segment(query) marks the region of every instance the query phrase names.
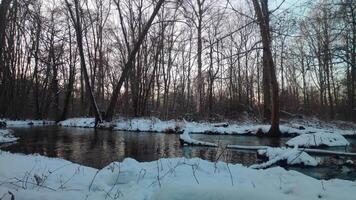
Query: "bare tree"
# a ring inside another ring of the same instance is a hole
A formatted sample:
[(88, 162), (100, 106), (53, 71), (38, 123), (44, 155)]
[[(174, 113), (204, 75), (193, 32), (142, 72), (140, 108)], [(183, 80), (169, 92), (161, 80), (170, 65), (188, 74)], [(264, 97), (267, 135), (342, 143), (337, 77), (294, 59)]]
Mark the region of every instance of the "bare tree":
[(155, 17), (159, 11), (160, 8), (164, 2), (164, 0), (159, 0), (156, 5), (152, 14), (142, 31), (136, 41), (127, 59), (127, 61), (123, 69), (121, 76), (114, 89), (111, 97), (109, 105), (106, 111), (106, 115), (105, 119), (107, 120), (111, 120), (114, 114), (115, 109), (119, 93), (123, 83), (127, 76), (132, 66), (134, 58), (139, 50), (142, 43), (144, 39), (148, 32), (149, 28), (150, 28)]
[(87, 71), (85, 58), (83, 46), (83, 42), (81, 13), (81, 9), (79, 0), (74, 0), (74, 12), (71, 4), (66, 0), (66, 4), (68, 9), (70, 13), (71, 18), (76, 31), (76, 36), (77, 44), (79, 51), (81, 67), (82, 72), (83, 72), (87, 90), (88, 92), (89, 97), (91, 101), (92, 107), (94, 110), (94, 112), (96, 120), (96, 125), (97, 123), (98, 122), (102, 122), (102, 118), (96, 102), (90, 82), (88, 73)]
[(275, 68), (271, 48), (271, 40), (269, 23), (268, 19), (263, 13), (263, 9), (268, 10), (268, 0), (262, 0), (259, 3), (258, 0), (253, 0), (253, 3), (255, 11), (259, 24), (261, 34), (262, 42), (263, 47), (264, 67), (269, 73), (271, 80), (270, 85), (271, 83), (272, 95), (272, 104), (271, 123), (271, 127), (268, 133), (269, 135), (277, 137), (281, 135), (279, 128), (279, 92), (278, 85)]

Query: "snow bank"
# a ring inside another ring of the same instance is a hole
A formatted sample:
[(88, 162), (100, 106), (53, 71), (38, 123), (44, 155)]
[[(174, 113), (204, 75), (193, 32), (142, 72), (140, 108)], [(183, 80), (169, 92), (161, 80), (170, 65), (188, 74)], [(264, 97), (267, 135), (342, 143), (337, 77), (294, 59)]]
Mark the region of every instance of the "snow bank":
[[(177, 133), (184, 132), (185, 130), (189, 130), (191, 134), (235, 134), (256, 134), (260, 130), (263, 132), (268, 132), (270, 125), (246, 124), (238, 124), (218, 123), (206, 123), (188, 122), (184, 120), (180, 121), (176, 120), (163, 121), (157, 118), (152, 117), (150, 118), (120, 118), (111, 122), (106, 122), (102, 124), (99, 124), (99, 127), (106, 128), (111, 128), (118, 131), (131, 131), (154, 132)], [(73, 118), (62, 121), (57, 125), (73, 127), (77, 127), (94, 128), (95, 124), (95, 118)], [(280, 128), (283, 133), (294, 133), (296, 132), (293, 128), (282, 125)]]
[[(225, 134), (229, 135), (248, 134), (256, 134), (259, 130), (263, 132), (268, 132), (270, 125), (264, 124), (259, 124), (243, 123), (239, 124), (219, 123), (210, 123), (202, 122), (204, 123), (192, 122), (175, 120), (163, 121), (157, 118), (140, 118), (128, 119), (122, 118), (113, 122), (114, 130), (135, 131), (160, 132), (183, 132), (188, 129), (191, 134)], [(298, 133), (298, 129), (282, 125), (281, 124), (280, 129), (282, 133)]]
[[(268, 124), (244, 123), (226, 124), (226, 126), (216, 126), (216, 124), (209, 123), (205, 123), (189, 122), (183, 121), (183, 126), (182, 128), (186, 130), (190, 130), (190, 133), (193, 134), (199, 133), (200, 134), (226, 134), (230, 135), (247, 134), (251, 134), (253, 135), (260, 131), (266, 133), (270, 130), (270, 125)], [(299, 135), (311, 133), (339, 133), (342, 135), (348, 135), (346, 136), (355, 135), (356, 137), (356, 130), (343, 130), (333, 126), (329, 126), (325, 125), (326, 126), (319, 127), (311, 125), (292, 122), (280, 125), (280, 130), (282, 134), (294, 134)]]
[(5, 200), (11, 200), (10, 191), (16, 199), (26, 200), (39, 199), (63, 200), (80, 199), (97, 200), (112, 199), (135, 200), (193, 200), (197, 199), (212, 200), (235, 199), (252, 199), (256, 200), (277, 199), (292, 200), (303, 199), (318, 200), (316, 199), (334, 200), (338, 199), (353, 200), (356, 195), (356, 182), (339, 180), (320, 181), (295, 171), (287, 171), (279, 167), (262, 170), (256, 170), (237, 165), (227, 164), (223, 162), (214, 163), (198, 159), (187, 159), (183, 158), (161, 159), (157, 161), (140, 163), (132, 159), (126, 159), (122, 162), (114, 162), (99, 171), (95, 169), (78, 165), (61, 159), (53, 159), (35, 155), (27, 156), (0, 152), (0, 196)]
[(345, 136), (356, 136), (356, 124), (350, 122), (340, 121), (336, 121), (328, 122), (322, 121), (314, 117), (310, 118), (311, 117), (303, 117), (303, 119), (293, 119), (287, 124), (286, 125), (293, 128), (300, 129), (298, 132), (299, 134), (310, 133), (338, 133)]
[(349, 143), (341, 134), (335, 133), (328, 133), (324, 132), (326, 133), (318, 133), (306, 134), (300, 135), (289, 140), (286, 144), (289, 146), (309, 147), (330, 146), (345, 146), (349, 145)]
[(260, 164), (252, 165), (251, 168), (259, 169), (260, 168), (266, 168), (280, 161), (285, 161), (289, 165), (297, 165), (312, 166), (316, 166), (318, 165), (318, 161), (317, 161), (307, 153), (300, 150), (297, 147), (293, 148), (270, 148), (258, 150), (258, 154), (261, 155), (268, 157), (268, 161), (264, 163)]
[(44, 120), (16, 120), (0, 119), (0, 121), (5, 122), (7, 127), (19, 127), (36, 126), (53, 125), (55, 125), (55, 123), (54, 121)]
[[(248, 134), (254, 135), (258, 132), (268, 132), (270, 125), (266, 124), (258, 124), (250, 122), (248, 123), (235, 123), (231, 124), (227, 123), (208, 123), (188, 122), (184, 120), (175, 120), (163, 121), (157, 118), (152, 117), (150, 118), (121, 118), (117, 119), (112, 122), (105, 122), (99, 125), (99, 127), (106, 128), (112, 128), (113, 130), (124, 131), (160, 132), (171, 133), (181, 133), (188, 129), (191, 134), (227, 134), (231, 135)], [(319, 127), (315, 123), (313, 124), (291, 121), (293, 122), (280, 125), (281, 134), (294, 134), (299, 135), (311, 133), (339, 133), (342, 135), (356, 135), (356, 130), (345, 130), (339, 129), (333, 126), (324, 125)], [(95, 118), (73, 118), (57, 123), (63, 126), (93, 128), (95, 125)]]
[(168, 121), (161, 121), (160, 119), (156, 118), (135, 118), (131, 119), (121, 118), (119, 119), (114, 121), (113, 124), (113, 130), (130, 131), (154, 132), (172, 132), (172, 133), (181, 131), (183, 126), (182, 122), (172, 120)]
[[(260, 131), (266, 133), (270, 130), (270, 125), (266, 124), (247, 123), (243, 123), (239, 124), (238, 123), (232, 124), (227, 124), (227, 126), (217, 126), (213, 124), (209, 123), (205, 123), (187, 122), (184, 121), (184, 129), (189, 129), (191, 134), (197, 133), (220, 134), (227, 134), (231, 135), (238, 134), (251, 134), (253, 135)], [(299, 123), (293, 121), (291, 122), (280, 125), (280, 131), (284, 134), (293, 134), (300, 135), (313, 133), (328, 134), (333, 133), (342, 135), (347, 136), (356, 136), (356, 130), (352, 129), (348, 130), (344, 130), (330, 124), (325, 123), (321, 125), (317, 125), (315, 122), (310, 124), (306, 122), (304, 123), (299, 122)]]
[(6, 143), (15, 142), (15, 141), (19, 139), (15, 137), (14, 137), (11, 132), (10, 130), (6, 129), (0, 129), (0, 144), (2, 143)]
[[(264, 124), (243, 123), (239, 124), (229, 124), (226, 126), (216, 126), (216, 124), (208, 123), (186, 122), (184, 124), (184, 129), (186, 130), (190, 130), (191, 135), (192, 134), (205, 134), (203, 133), (212, 134), (220, 134), (233, 135), (246, 134), (250, 134), (254, 135), (255, 134), (259, 131), (263, 131), (261, 132), (266, 133), (270, 130), (270, 125)], [(285, 134), (290, 133), (296, 133), (299, 131), (298, 130), (281, 124), (280, 128), (281, 132)]]
[[(346, 136), (356, 136), (356, 129), (352, 127), (348, 129), (341, 129), (333, 123), (328, 123), (315, 119), (310, 119), (306, 120), (292, 120), (288, 123), (280, 124), (280, 131), (284, 134), (294, 134), (299, 135), (313, 133), (337, 133)], [(259, 130), (265, 133), (269, 131), (270, 125), (268, 124), (258, 124), (254, 122), (245, 123), (241, 123), (225, 124), (228, 126), (217, 126), (213, 124), (208, 123), (185, 122), (185, 129), (190, 129), (192, 134), (197, 133), (222, 134), (256, 134)]]
[(69, 119), (62, 121), (58, 123), (57, 124), (57, 125), (69, 127), (75, 127), (90, 128), (94, 128), (95, 126), (95, 118), (73, 118)]

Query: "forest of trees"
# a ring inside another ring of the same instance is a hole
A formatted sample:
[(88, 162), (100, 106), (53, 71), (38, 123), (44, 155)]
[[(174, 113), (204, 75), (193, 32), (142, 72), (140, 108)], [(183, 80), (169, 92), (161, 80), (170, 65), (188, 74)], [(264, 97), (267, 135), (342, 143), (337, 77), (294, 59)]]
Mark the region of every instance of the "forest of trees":
[(315, 0), (304, 1), (302, 6), (294, 5), (295, 1), (239, 0), (28, 0), (1, 0), (0, 13), (0, 118), (25, 118), (62, 120), (73, 116), (94, 116), (101, 120), (109, 120), (116, 116), (156, 116), (163, 119), (174, 118), (212, 119), (221, 118), (237, 118), (243, 113), (248, 113), (257, 118), (269, 120), (282, 113), (316, 116), (325, 119), (356, 120), (356, 0)]

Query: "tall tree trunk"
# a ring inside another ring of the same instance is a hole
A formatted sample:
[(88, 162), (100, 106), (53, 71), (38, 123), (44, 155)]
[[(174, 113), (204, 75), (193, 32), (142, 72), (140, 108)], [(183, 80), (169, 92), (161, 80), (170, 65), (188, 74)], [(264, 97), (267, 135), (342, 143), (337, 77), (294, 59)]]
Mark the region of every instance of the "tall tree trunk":
[[(271, 127), (268, 133), (271, 136), (277, 137), (281, 135), (279, 127), (279, 96), (278, 85), (274, 63), (271, 50), (271, 40), (268, 20), (265, 15), (264, 15), (260, 5), (257, 0), (253, 0), (253, 3), (260, 29), (262, 41), (264, 57), (266, 66), (265, 66), (269, 73), (271, 80), (270, 84), (272, 88), (272, 104), (271, 123)], [(268, 1), (267, 0), (261, 0), (262, 8), (264, 5), (267, 10)]]
[[(39, 70), (38, 71), (39, 65), (39, 51), (40, 39), (42, 27), (42, 21), (40, 16), (38, 15), (36, 18), (36, 29), (34, 57), (35, 60), (33, 78), (34, 82), (33, 95), (35, 106), (35, 117), (36, 119), (40, 119), (41, 117), (40, 111), (39, 92), (39, 80), (38, 76)], [(40, 10), (40, 8), (37, 9)]]
[(203, 86), (202, 67), (202, 26), (203, 10), (203, 6), (204, 0), (203, 1), (199, 0), (197, 0), (198, 8), (198, 17), (197, 36), (197, 60), (198, 70), (197, 83), (198, 87), (197, 90), (198, 94), (197, 103), (197, 112), (201, 114), (203, 110), (202, 108), (203, 106)]
[[(265, 122), (267, 122), (271, 120), (271, 113), (272, 115), (271, 106), (271, 77), (268, 65), (269, 66), (267, 53), (264, 46), (263, 50), (263, 54), (262, 58), (263, 66), (262, 74), (263, 78), (263, 103), (264, 101), (263, 108), (263, 117)], [(261, 13), (264, 17), (265, 22), (264, 22), (269, 30), (269, 15), (268, 4), (268, 0), (261, 0), (261, 5), (260, 7)], [(270, 46), (271, 41), (268, 41), (268, 45)], [(261, 21), (259, 21), (261, 27)], [(267, 39), (270, 40), (270, 38)]]

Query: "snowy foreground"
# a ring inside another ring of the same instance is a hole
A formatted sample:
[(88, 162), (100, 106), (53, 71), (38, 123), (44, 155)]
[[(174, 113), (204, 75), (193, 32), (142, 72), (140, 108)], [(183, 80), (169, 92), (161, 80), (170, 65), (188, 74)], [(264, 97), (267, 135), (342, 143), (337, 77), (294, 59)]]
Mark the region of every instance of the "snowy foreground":
[(187, 159), (183, 158), (161, 159), (157, 161), (140, 163), (132, 159), (126, 159), (121, 163), (115, 162), (100, 170), (82, 166), (60, 159), (54, 159), (36, 155), (27, 156), (0, 151), (0, 199), (5, 200), (10, 200), (13, 194), (13, 199), (52, 199), (50, 200), (95, 199), (158, 200), (180, 200), (199, 199), (210, 200), (250, 199), (259, 200), (280, 199), (287, 200), (308, 199), (353, 200), (356, 195), (356, 182), (335, 179), (327, 181), (321, 181), (307, 176), (295, 171), (287, 171), (279, 167), (262, 170), (257, 170), (237, 165), (227, 164), (222, 162), (214, 163), (198, 159)]

